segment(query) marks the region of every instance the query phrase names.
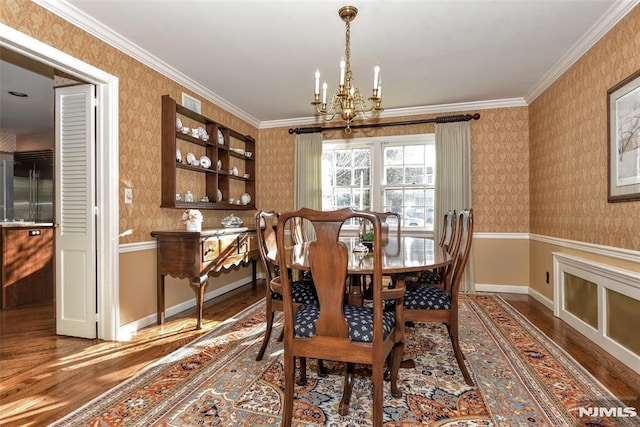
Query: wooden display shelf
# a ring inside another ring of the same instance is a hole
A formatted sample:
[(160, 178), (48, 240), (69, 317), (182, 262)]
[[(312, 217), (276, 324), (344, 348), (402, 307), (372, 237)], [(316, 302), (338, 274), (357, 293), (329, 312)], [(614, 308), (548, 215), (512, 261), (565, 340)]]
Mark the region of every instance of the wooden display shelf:
[[(255, 210), (255, 140), (249, 135), (243, 135), (179, 104), (166, 94), (162, 99), (162, 174), (161, 207), (186, 209)], [(176, 200), (176, 194), (179, 187), (177, 169), (200, 173), (202, 177), (206, 195), (211, 202), (207, 202)], [(178, 162), (176, 156), (178, 146), (177, 141), (181, 141), (180, 147), (184, 150), (185, 145), (204, 147), (204, 153), (211, 161), (211, 168), (189, 165), (184, 161)], [(209, 140), (205, 141), (176, 129), (176, 121), (178, 117), (188, 119), (205, 129), (210, 136)], [(251, 202), (245, 206), (225, 202), (232, 198), (239, 201), (244, 193), (250, 194)], [(240, 170), (240, 175), (233, 175), (228, 172), (233, 165)], [(218, 189), (223, 193), (223, 202), (217, 202)], [(218, 140), (219, 132), (224, 137), (221, 145)], [(217, 163), (222, 160), (223, 168), (217, 169)], [(251, 152), (251, 156), (233, 150)], [(248, 173), (248, 178), (243, 177)], [(235, 146), (231, 146), (232, 141)]]

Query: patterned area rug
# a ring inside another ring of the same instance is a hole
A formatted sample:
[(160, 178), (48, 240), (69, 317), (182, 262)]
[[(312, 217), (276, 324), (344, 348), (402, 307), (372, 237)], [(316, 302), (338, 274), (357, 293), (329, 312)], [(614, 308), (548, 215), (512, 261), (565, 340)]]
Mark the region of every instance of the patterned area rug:
[[(395, 400), (386, 387), (384, 402), (385, 426), (407, 427), (420, 425), (443, 426), (640, 426), (640, 418), (590, 417), (584, 408), (625, 406), (570, 357), (500, 298), (486, 295), (470, 295), (462, 298), (460, 315), (461, 341), (476, 387), (466, 385), (455, 361), (445, 327), (433, 324), (417, 324), (407, 328), (405, 357), (415, 358), (416, 368), (400, 370), (399, 384), (404, 396)], [(52, 425), (59, 426), (279, 426), (282, 405), (284, 377), (282, 362), (282, 345), (274, 339), (280, 334), (279, 321), (263, 360), (256, 363), (255, 358), (264, 329), (264, 301), (247, 309), (232, 319), (179, 350)], [(354, 384), (349, 415), (342, 417), (336, 411), (342, 391), (342, 365), (327, 362), (331, 374), (320, 379), (315, 365), (309, 360), (307, 386), (296, 386), (294, 426), (371, 426), (371, 386), (364, 366)]]

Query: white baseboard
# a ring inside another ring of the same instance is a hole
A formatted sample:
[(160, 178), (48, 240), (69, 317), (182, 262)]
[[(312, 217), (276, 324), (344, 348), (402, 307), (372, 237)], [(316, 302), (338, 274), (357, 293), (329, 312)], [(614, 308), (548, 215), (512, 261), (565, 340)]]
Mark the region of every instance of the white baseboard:
[(546, 307), (553, 311), (554, 302), (550, 299), (532, 288), (528, 288), (528, 294), (541, 303)]
[[(157, 320), (157, 312), (150, 315), (134, 321), (122, 326), (118, 329), (117, 341), (130, 341), (132, 336), (139, 330), (147, 326), (156, 324)], [(251, 276), (247, 276), (243, 278), (230, 283), (222, 287), (214, 289), (209, 292), (205, 293), (204, 298), (205, 302), (243, 286), (251, 281)], [(169, 317), (196, 306), (196, 297), (165, 309), (165, 316)], [(257, 278), (261, 278), (260, 273)]]
[(485, 284), (479, 284), (475, 283), (475, 290), (480, 292), (499, 293), (504, 293), (527, 294), (528, 292), (528, 286), (524, 285), (507, 285)]
[(475, 290), (479, 292), (498, 293), (528, 294), (551, 310), (553, 310), (553, 301), (531, 288), (525, 285), (508, 285), (486, 284), (475, 284)]

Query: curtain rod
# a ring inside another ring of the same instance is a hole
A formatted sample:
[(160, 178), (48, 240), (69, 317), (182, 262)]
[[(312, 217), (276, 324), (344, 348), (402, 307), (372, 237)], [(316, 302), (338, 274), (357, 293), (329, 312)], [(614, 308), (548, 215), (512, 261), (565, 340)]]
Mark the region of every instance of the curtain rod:
[[(465, 121), (476, 120), (480, 120), (480, 113), (473, 114), (445, 116), (427, 119), (392, 122), (378, 123), (355, 125), (350, 126), (351, 129), (374, 128), (393, 126), (399, 126), (432, 123), (448, 123)], [(315, 133), (325, 131), (345, 129), (345, 126), (337, 126), (333, 127), (320, 127), (290, 128), (288, 131), (289, 134), (304, 134)]]

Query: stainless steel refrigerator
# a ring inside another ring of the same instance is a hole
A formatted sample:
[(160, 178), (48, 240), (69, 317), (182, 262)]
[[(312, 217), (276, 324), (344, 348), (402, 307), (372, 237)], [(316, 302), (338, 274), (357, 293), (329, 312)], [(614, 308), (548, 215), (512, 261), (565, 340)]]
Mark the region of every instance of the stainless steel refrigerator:
[(0, 152), (0, 221), (14, 220), (14, 213), (13, 206), (14, 208), (13, 197), (14, 191), (13, 187), (14, 163), (13, 153)]
[(14, 153), (13, 199), (14, 216), (16, 220), (33, 221), (40, 223), (48, 223), (53, 222), (53, 150), (42, 150), (44, 151), (20, 152)]

